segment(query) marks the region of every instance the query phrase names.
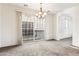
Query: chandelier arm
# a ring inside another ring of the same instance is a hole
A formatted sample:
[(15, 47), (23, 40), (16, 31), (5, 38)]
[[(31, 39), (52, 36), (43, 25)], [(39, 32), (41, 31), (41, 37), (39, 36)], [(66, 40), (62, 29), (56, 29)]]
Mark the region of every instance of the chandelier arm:
[(40, 3), (40, 12), (42, 12), (42, 3)]

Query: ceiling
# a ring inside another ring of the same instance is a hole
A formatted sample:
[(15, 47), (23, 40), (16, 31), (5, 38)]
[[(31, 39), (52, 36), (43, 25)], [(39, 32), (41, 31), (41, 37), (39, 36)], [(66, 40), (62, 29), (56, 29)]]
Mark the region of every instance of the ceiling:
[[(75, 6), (79, 5), (79, 3), (44, 3), (42, 4), (43, 10), (44, 11), (50, 11), (52, 13), (56, 13), (65, 9), (70, 8), (74, 6)], [(23, 6), (25, 5), (22, 3), (16, 3), (12, 5), (14, 5), (20, 6), (21, 7), (26, 7), (30, 8), (34, 10), (39, 10), (40, 6), (40, 3), (28, 3), (24, 4), (27, 6)]]
[[(65, 9), (70, 8), (74, 6), (79, 5), (79, 4), (75, 3), (49, 3), (47, 4), (43, 4), (42, 6), (44, 11), (52, 11), (50, 12), (55, 13), (61, 11)], [(29, 7), (35, 10), (39, 10), (40, 6), (40, 4), (28, 4), (28, 8)]]

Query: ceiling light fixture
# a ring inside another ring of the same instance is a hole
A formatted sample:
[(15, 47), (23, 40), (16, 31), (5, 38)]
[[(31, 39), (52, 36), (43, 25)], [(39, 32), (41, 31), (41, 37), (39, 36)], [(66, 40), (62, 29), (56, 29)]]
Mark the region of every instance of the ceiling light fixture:
[(42, 8), (43, 10), (42, 5), (42, 3), (40, 3), (40, 8), (39, 12), (34, 15), (39, 18), (44, 18), (45, 17), (47, 13), (45, 12), (43, 12)]

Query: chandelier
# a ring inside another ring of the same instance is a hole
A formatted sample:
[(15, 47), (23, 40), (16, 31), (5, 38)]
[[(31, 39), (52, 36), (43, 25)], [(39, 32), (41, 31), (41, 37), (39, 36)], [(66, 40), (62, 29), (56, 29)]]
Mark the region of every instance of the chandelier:
[(40, 3), (40, 8), (39, 12), (34, 15), (39, 18), (44, 18), (46, 16), (46, 12), (43, 12), (42, 8), (43, 10), (42, 5), (42, 3)]

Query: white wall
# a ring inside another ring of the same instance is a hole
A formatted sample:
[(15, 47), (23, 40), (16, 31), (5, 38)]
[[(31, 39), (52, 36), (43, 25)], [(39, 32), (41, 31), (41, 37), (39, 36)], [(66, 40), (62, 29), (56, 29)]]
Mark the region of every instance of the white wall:
[(17, 38), (18, 40), (17, 32), (18, 34), (17, 29), (17, 22), (18, 24), (17, 19), (18, 21), (16, 14), (16, 8), (12, 6), (2, 4), (2, 6), (0, 3), (0, 23), (1, 21), (0, 26), (0, 47), (10, 46), (13, 45), (17, 45), (18, 43), (18, 42)]

